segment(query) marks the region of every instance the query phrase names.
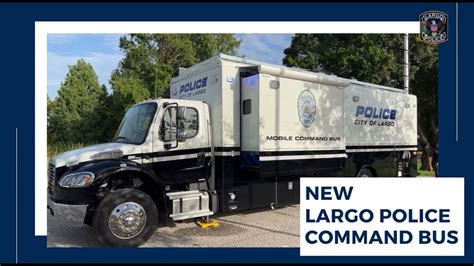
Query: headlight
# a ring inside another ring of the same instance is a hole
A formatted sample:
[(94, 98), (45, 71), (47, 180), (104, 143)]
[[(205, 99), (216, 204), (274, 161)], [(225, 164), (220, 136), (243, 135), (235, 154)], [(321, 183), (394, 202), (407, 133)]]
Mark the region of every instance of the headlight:
[(66, 188), (79, 188), (86, 187), (90, 186), (93, 182), (95, 177), (93, 173), (89, 172), (79, 172), (81, 173), (76, 173), (67, 175), (61, 178), (59, 182), (59, 186)]

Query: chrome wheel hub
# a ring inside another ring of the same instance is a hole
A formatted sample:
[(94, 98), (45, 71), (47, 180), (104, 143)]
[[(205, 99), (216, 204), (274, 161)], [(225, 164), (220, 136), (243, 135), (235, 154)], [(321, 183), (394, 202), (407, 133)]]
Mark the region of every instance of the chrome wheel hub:
[(129, 239), (134, 237), (141, 233), (145, 226), (146, 222), (146, 212), (144, 208), (139, 204), (134, 202), (125, 202), (115, 207), (112, 211), (109, 217), (109, 228), (112, 233), (117, 237), (123, 239)]

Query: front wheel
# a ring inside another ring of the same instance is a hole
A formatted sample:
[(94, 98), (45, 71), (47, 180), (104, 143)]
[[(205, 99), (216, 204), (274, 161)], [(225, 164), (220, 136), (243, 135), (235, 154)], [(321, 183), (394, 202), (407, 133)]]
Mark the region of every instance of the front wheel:
[(99, 203), (93, 217), (93, 224), (96, 230), (99, 240), (106, 245), (110, 246), (129, 247), (139, 246), (149, 239), (156, 229), (158, 222), (158, 210), (153, 200), (148, 194), (136, 189), (121, 189), (111, 193)]

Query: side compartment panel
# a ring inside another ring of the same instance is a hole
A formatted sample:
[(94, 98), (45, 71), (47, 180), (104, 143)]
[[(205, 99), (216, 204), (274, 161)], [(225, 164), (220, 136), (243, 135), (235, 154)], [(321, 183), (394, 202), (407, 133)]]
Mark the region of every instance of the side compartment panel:
[(366, 88), (359, 85), (352, 85), (345, 89), (344, 102), (345, 120), (346, 146), (369, 145), (417, 145), (417, 103), (416, 96), (402, 93), (377, 89)]

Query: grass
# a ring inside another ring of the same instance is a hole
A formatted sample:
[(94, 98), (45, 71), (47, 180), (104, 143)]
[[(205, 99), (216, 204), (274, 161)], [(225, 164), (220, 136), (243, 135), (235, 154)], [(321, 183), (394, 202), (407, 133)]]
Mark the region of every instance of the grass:
[(421, 160), (418, 160), (417, 163), (417, 171), (419, 176), (435, 176), (435, 172), (433, 171), (420, 170), (421, 166)]

